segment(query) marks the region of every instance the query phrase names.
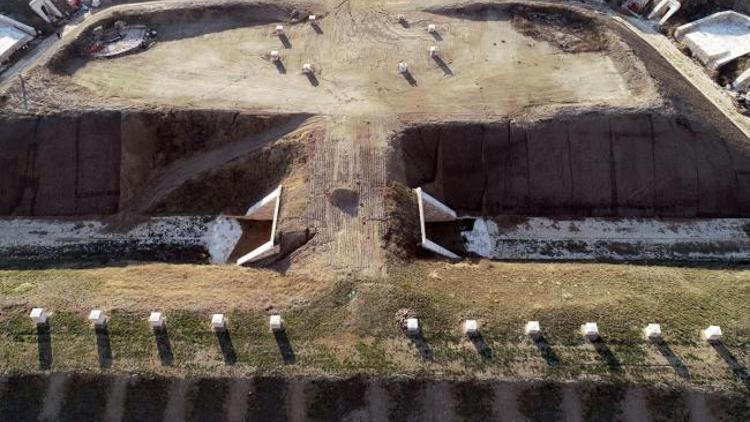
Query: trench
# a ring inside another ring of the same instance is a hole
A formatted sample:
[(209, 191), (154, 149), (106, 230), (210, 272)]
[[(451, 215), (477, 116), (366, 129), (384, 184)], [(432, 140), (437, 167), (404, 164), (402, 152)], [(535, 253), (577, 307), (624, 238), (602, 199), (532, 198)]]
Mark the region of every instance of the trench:
[(410, 126), (393, 138), (392, 164), (409, 188), (419, 187), (464, 217), (455, 222), (429, 224), (428, 237), (457, 254), (477, 253), (481, 256), (499, 259), (710, 260), (746, 260), (749, 242), (745, 228), (750, 212), (750, 153), (746, 145), (723, 137), (709, 125), (678, 115), (663, 115), (657, 112), (593, 112), (565, 115), (538, 121), (509, 120), (490, 123), (458, 122)]
[(266, 377), (242, 378), (171, 378), (155, 376), (133, 375), (54, 374), (50, 375), (21, 375), (4, 378), (0, 390), (0, 420), (35, 421), (41, 417), (61, 421), (87, 421), (116, 419), (125, 421), (168, 420), (202, 421), (209, 420), (249, 420), (282, 421), (303, 419), (313, 421), (349, 420), (429, 421), (507, 420), (553, 421), (560, 420), (595, 420), (619, 421), (634, 417), (649, 417), (653, 420), (688, 420), (692, 416), (699, 419), (711, 416), (716, 420), (748, 420), (750, 408), (745, 395), (739, 392), (707, 392), (676, 387), (651, 387), (601, 382), (578, 382), (574, 383), (483, 380), (447, 381), (424, 379), (372, 378), (361, 376), (343, 379)]
[(408, 187), (420, 187), (459, 212), (479, 216), (516, 215), (566, 218), (587, 217), (703, 218), (750, 217), (750, 152), (741, 145), (733, 145), (698, 123), (681, 117), (672, 118), (651, 113), (616, 114), (594, 113), (533, 122), (507, 121), (489, 124), (451, 123), (409, 127), (395, 139), (395, 143)]
[(162, 112), (102, 111), (0, 119), (0, 216), (104, 216), (126, 211), (147, 215), (240, 214), (250, 204), (275, 188), (292, 170), (304, 154), (299, 144), (274, 142), (299, 126), (308, 117), (301, 115), (260, 116), (229, 111), (171, 110)]

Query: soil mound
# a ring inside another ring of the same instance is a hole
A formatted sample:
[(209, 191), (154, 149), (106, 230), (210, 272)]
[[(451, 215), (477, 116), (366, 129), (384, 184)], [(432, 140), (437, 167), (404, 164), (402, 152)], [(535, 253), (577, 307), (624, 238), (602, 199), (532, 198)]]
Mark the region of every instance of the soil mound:
[(566, 53), (593, 52), (607, 50), (608, 42), (602, 28), (597, 24), (595, 20), (584, 15), (575, 13), (568, 9), (561, 9), (550, 7), (515, 5), (508, 10), (512, 15), (511, 21), (515, 29), (527, 36), (540, 41), (544, 41), (556, 46)]

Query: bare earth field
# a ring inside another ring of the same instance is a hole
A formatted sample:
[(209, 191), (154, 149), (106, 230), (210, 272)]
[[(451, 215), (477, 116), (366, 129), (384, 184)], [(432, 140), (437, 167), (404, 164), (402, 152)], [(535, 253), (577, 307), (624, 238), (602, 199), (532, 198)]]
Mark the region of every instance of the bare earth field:
[[(492, 11), (481, 16), (485, 20), (469, 20), (416, 11), (376, 2), (345, 2), (320, 19), (320, 33), (305, 22), (286, 26), (287, 46), (275, 35), (273, 22), (212, 33), (201, 33), (201, 28), (185, 31), (183, 26), (159, 27), (163, 36), (180, 31), (181, 38), (159, 43), (147, 52), (112, 61), (89, 61), (71, 70), (71, 81), (101, 95), (167, 104), (223, 104), (266, 111), (358, 115), (407, 114), (419, 118), (482, 118), (511, 115), (527, 107), (572, 104), (583, 106), (626, 106), (641, 103), (644, 96), (632, 96), (625, 79), (611, 58), (596, 52), (566, 54), (548, 43), (535, 41), (515, 30), (508, 14)], [(415, 80), (412, 87), (397, 71), (397, 63), (406, 61)], [(301, 73), (303, 63), (312, 63), (316, 69), (317, 87)], [(268, 60), (270, 50), (280, 50), (284, 70), (279, 70)], [(438, 64), (428, 56), (431, 45), (439, 45), (443, 62)], [(409, 22), (405, 28), (394, 18), (397, 13), (407, 13)], [(426, 31), (428, 22), (437, 25), (439, 40)]]
[[(278, 233), (304, 239), (274, 260), (254, 268), (208, 265), (199, 259), (183, 264), (120, 260), (90, 262), (66, 257), (11, 265), (0, 261), (0, 419), (24, 414), (24, 403), (37, 403), (40, 410), (27, 418), (82, 420), (210, 420), (220, 413), (230, 420), (412, 420), (479, 420), (505, 415), (508, 420), (653, 420), (745, 420), (750, 412), (750, 275), (745, 262), (570, 263), (496, 262), (468, 257), (455, 263), (417, 251), (418, 221), (411, 188), (422, 187), (465, 215), (497, 221), (519, 217), (642, 219), (737, 219), (737, 228), (750, 216), (750, 145), (740, 130), (654, 49), (608, 17), (601, 5), (561, 2), (461, 3), (350, 0), (311, 2), (199, 1), (152, 1), (104, 9), (74, 29), (37, 65), (0, 95), (0, 217), (74, 221), (94, 219), (116, 233), (155, 216), (239, 215), (279, 185), (284, 185)], [(105, 61), (85, 56), (90, 29), (119, 19), (158, 29), (157, 44), (146, 50)], [(37, 331), (28, 320), (29, 309), (38, 305), (52, 311), (50, 330)], [(85, 318), (93, 308), (105, 309), (111, 318), (106, 332), (92, 331)], [(156, 337), (144, 320), (153, 309), (166, 312), (168, 331)], [(419, 315), (423, 335), (409, 339), (398, 326), (409, 312)], [(598, 321), (604, 341), (592, 345), (578, 334), (581, 323)], [(209, 329), (209, 316), (218, 311), (228, 315), (229, 335), (218, 336)], [(647, 343), (640, 330), (652, 321), (662, 324), (664, 343)], [(713, 346), (700, 340), (700, 329), (720, 324), (725, 338)], [(480, 320), (482, 336), (470, 342), (460, 331), (466, 317)], [(545, 338), (534, 343), (521, 332), (527, 320), (540, 320)], [(282, 336), (269, 333), (267, 316), (280, 311), (288, 328)], [(81, 404), (80, 391), (94, 391), (90, 408)], [(315, 76), (302, 74), (303, 63), (313, 64)], [(280, 65), (270, 61), (270, 50), (280, 51)], [(430, 46), (439, 46), (439, 59), (428, 56)], [(398, 73), (400, 61), (408, 62), (409, 74)], [(284, 37), (273, 33), (277, 23), (285, 25)], [(308, 14), (317, 14), (317, 27), (306, 22)], [(474, 395), (482, 397), (475, 410), (469, 403)]]

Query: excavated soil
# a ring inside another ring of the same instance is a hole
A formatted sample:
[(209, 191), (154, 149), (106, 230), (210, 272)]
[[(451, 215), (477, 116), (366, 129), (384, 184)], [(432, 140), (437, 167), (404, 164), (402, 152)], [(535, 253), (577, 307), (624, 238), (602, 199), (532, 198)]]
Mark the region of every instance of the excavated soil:
[(509, 8), (513, 27), (521, 33), (537, 40), (544, 41), (557, 46), (560, 50), (568, 53), (585, 52), (593, 52), (607, 50), (609, 46), (609, 39), (605, 34), (604, 28), (592, 18), (582, 14), (564, 13), (558, 8), (543, 7), (520, 5), (514, 5)]
[(307, 117), (296, 115), (265, 116), (223, 111), (195, 110), (172, 110), (161, 112), (110, 111), (48, 115), (33, 117), (0, 117), (0, 216), (54, 216), (107, 215), (126, 210), (144, 214), (209, 214), (242, 212), (254, 201), (271, 191), (305, 161), (306, 149), (296, 140), (276, 140), (298, 127)]
[(396, 167), (401, 164), (408, 187), (421, 187), (461, 213), (489, 216), (503, 214), (558, 217), (604, 216), (609, 217), (750, 217), (750, 153), (745, 145), (738, 145), (721, 138), (713, 128), (685, 118), (663, 116), (656, 113), (591, 113), (532, 122), (508, 121), (489, 124), (457, 123), (411, 126), (394, 139)]

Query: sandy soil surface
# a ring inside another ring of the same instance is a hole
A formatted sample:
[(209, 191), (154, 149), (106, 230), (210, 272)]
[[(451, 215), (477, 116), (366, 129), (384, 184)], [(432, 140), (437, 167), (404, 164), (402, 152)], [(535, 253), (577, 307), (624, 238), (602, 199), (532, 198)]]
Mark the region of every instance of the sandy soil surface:
[[(408, 6), (398, 2), (346, 1), (308, 7), (320, 16), (317, 30), (305, 22), (292, 23), (287, 19), (270, 20), (212, 33), (210, 25), (157, 25), (163, 39), (148, 51), (112, 60), (68, 62), (64, 67), (70, 82), (89, 89), (97, 95), (167, 104), (231, 104), (235, 107), (271, 111), (285, 111), (356, 115), (407, 114), (432, 118), (481, 118), (512, 115), (528, 107), (587, 106), (630, 106), (647, 103), (655, 98), (655, 91), (648, 88), (648, 79), (629, 82), (619, 69), (635, 66), (632, 58), (612, 53), (625, 48), (613, 41), (604, 51), (585, 51), (574, 54), (544, 40), (537, 40), (518, 32), (508, 12), (495, 10), (467, 16), (423, 12), (424, 4)], [(396, 71), (399, 61), (407, 61), (412, 78), (411, 83)], [(301, 71), (303, 63), (314, 64), (316, 80), (311, 82)], [(280, 50), (282, 69), (276, 67), (268, 58), (270, 50)], [(428, 51), (432, 45), (440, 47), (440, 61), (430, 59)], [(285, 39), (274, 34), (275, 24), (285, 24)], [(405, 15), (408, 23), (401, 25), (396, 18), (399, 13)], [(437, 34), (427, 33), (428, 24), (436, 24)], [(630, 88), (641, 85), (637, 96)], [(142, 5), (144, 12), (154, 6)]]

